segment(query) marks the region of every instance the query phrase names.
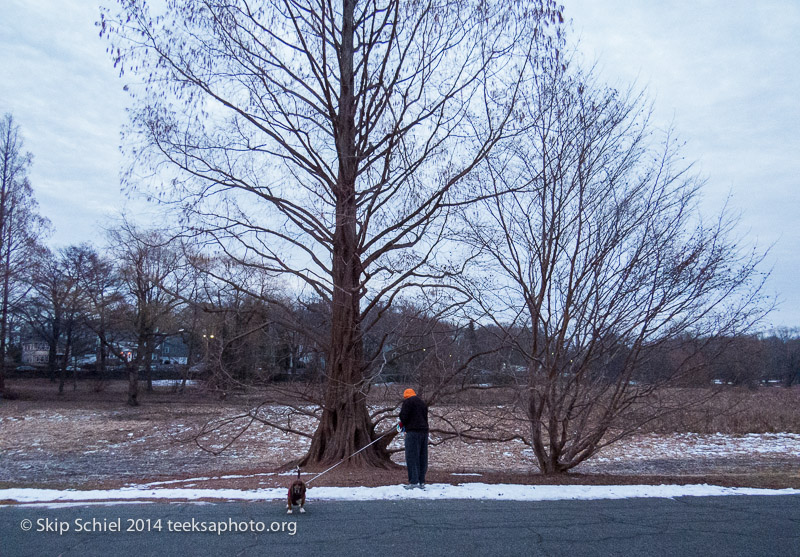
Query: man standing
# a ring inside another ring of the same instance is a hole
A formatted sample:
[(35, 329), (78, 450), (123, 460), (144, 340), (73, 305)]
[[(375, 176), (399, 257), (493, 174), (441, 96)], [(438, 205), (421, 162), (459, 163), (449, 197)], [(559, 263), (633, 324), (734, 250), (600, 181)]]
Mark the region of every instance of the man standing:
[(428, 408), (424, 401), (417, 396), (414, 390), (409, 388), (404, 391), (404, 401), (401, 407), (399, 418), (400, 422), (398, 429), (405, 432), (405, 453), (409, 482), (406, 488), (410, 489), (415, 487), (424, 488), (428, 462)]

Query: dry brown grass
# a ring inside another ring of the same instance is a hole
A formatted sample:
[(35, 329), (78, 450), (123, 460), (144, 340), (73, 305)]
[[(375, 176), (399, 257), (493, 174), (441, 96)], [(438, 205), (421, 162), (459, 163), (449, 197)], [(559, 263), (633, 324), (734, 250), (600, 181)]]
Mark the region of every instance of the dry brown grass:
[[(198, 386), (181, 395), (168, 387), (157, 387), (154, 393), (141, 393), (142, 406), (133, 409), (125, 405), (126, 383), (113, 382), (97, 393), (91, 381), (78, 382), (78, 390), (57, 395), (57, 386), (45, 380), (11, 380), (10, 385), (18, 399), (0, 403), (0, 482), (81, 486), (130, 481), (272, 471), (305, 453), (308, 439), (256, 425), (219, 457), (200, 450), (191, 438), (206, 423), (241, 413), (266, 398), (288, 402), (290, 393), (254, 391), (229, 395), (224, 401), (215, 393)], [(680, 449), (684, 443), (714, 444), (715, 439), (679, 435), (685, 432), (741, 434), (775, 431), (799, 432), (798, 402), (800, 389), (765, 388), (757, 391), (726, 389), (700, 407), (672, 415), (653, 425), (654, 434), (644, 432), (627, 442), (613, 446), (576, 471), (587, 482), (631, 481), (638, 476), (643, 482), (686, 481), (690, 477), (703, 477), (705, 481), (731, 485), (800, 486), (795, 457), (790, 454), (752, 455), (734, 451), (728, 456), (685, 458)], [(500, 443), (473, 443), (457, 438), (431, 447), (432, 470), (443, 478), (454, 472), (476, 472), (495, 481), (533, 474), (537, 471), (531, 452), (519, 441)], [(432, 426), (444, 429), (445, 419), (458, 424), (473, 422), (495, 430), (503, 427), (511, 430), (524, 427), (524, 422), (500, 422), (511, 414), (503, 399), (512, 393), (499, 389), (471, 393), (472, 404), (439, 404), (432, 409)], [(398, 405), (403, 385), (381, 388), (371, 394), (370, 403), (376, 406)], [(265, 409), (278, 417), (286, 410), (279, 403)], [(670, 394), (679, 401), (691, 393), (676, 391)], [(301, 422), (306, 429), (314, 428), (312, 419)], [(224, 434), (217, 441), (224, 444)], [(399, 440), (393, 446), (401, 449)]]
[[(675, 406), (683, 409), (667, 415), (649, 425), (647, 430), (659, 433), (719, 433), (737, 435), (753, 433), (773, 433), (777, 432), (800, 433), (800, 388), (763, 387), (758, 389), (736, 388), (732, 387), (715, 390), (712, 396), (705, 392), (698, 393), (693, 389), (677, 390), (668, 395), (673, 399)], [(692, 400), (704, 398), (702, 404), (692, 404)]]

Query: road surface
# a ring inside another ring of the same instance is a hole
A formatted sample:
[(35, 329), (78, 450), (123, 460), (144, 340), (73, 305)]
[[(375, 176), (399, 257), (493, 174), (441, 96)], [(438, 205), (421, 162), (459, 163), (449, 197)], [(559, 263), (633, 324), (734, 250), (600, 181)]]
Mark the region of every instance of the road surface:
[(180, 503), (150, 503), (70, 506), (57, 508), (9, 506), (0, 507), (0, 553), (3, 557), (60, 555), (66, 557), (89, 556), (212, 555), (349, 556), (474, 555), (579, 556), (584, 555), (647, 556), (800, 556), (800, 496), (769, 496), (684, 497), (673, 499), (643, 499), (529, 502), (429, 500), (372, 501), (368, 502), (309, 501), (307, 513), (287, 515), (278, 501), (204, 504)]

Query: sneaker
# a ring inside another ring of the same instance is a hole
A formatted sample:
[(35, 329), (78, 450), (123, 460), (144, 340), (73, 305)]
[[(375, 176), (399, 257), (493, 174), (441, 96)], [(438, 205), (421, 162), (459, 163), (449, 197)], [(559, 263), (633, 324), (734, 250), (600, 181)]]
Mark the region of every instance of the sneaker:
[(419, 483), (421, 484), (416, 484), (415, 488), (416, 487), (423, 490), (425, 489), (425, 484), (423, 483)]
[(407, 484), (403, 486), (406, 490), (411, 489), (418, 487), (420, 485), (418, 484)]

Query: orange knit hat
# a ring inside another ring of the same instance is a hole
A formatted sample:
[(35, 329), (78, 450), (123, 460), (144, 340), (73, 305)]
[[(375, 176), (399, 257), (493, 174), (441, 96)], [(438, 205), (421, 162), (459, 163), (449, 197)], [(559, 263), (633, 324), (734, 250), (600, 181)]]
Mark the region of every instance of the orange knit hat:
[(405, 399), (416, 395), (415, 391), (413, 389), (409, 388), (410, 389), (406, 389), (403, 394), (404, 398)]

